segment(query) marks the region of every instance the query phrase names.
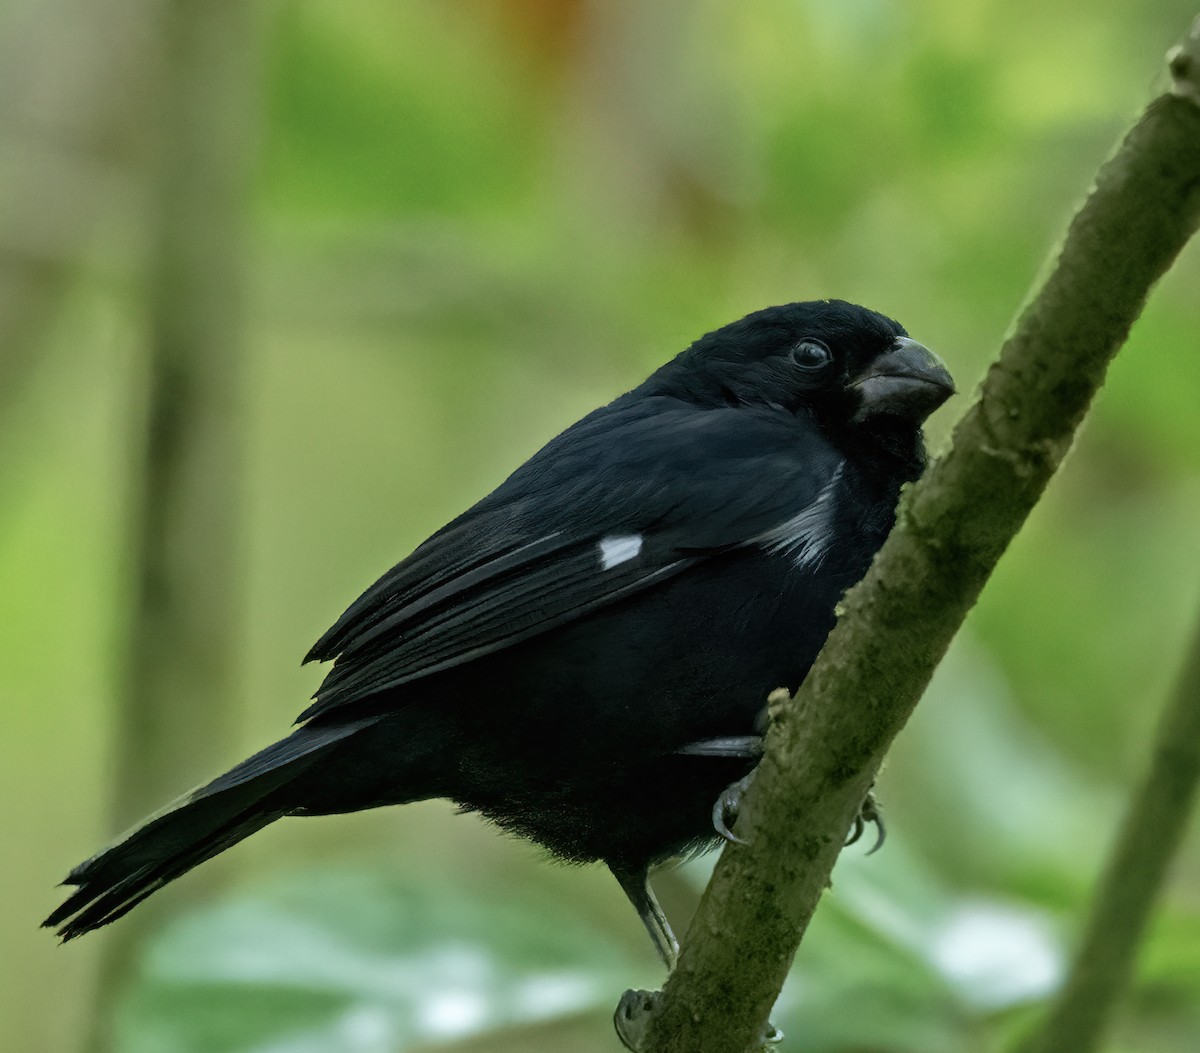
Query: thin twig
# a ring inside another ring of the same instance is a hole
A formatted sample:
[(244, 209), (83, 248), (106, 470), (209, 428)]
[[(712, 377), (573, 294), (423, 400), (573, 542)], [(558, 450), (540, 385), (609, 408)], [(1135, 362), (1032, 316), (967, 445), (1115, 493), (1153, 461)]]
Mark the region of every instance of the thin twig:
[(1200, 620), (1190, 652), (1160, 722), (1147, 771), (1135, 791), (1091, 903), (1089, 919), (1065, 983), (1039, 1030), (1022, 1047), (1022, 1053), (1090, 1053), (1097, 1048), (1120, 998), (1128, 987), (1147, 922), (1186, 832), (1200, 786)]
[[(0, 137), (5, 149), (0, 171), (0, 437), (41, 358), (44, 337), (56, 315), (55, 307), (75, 276), (96, 222), (115, 203), (128, 199), (130, 178), (127, 170), (141, 140), (134, 132), (145, 105), (147, 62), (144, 27), (151, 0), (45, 0), (24, 14), (22, 32), (0, 33)], [(5, 19), (20, 20), (23, 14), (5, 9)]]

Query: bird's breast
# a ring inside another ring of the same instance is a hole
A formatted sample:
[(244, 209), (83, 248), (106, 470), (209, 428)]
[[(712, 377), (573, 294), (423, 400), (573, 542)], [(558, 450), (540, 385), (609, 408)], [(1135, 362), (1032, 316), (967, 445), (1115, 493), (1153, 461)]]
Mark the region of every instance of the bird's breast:
[(796, 567), (802, 569), (819, 566), (837, 537), (841, 506), (843, 468), (839, 467), (813, 500), (800, 508), (791, 516), (755, 539), (755, 543), (771, 554), (785, 554)]

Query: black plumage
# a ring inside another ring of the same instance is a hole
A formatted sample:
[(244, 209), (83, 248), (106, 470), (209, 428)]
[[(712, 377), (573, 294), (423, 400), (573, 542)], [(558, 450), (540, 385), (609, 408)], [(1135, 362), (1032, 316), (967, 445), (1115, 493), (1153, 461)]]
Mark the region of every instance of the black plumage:
[(445, 796), (573, 861), (602, 860), (615, 872), (668, 962), (675, 946), (645, 879), (655, 862), (714, 843), (713, 803), (756, 764), (762, 710), (771, 689), (798, 687), (833, 624), (836, 600), (862, 575), (891, 526), (899, 489), (924, 467), (921, 422), (953, 391), (949, 375), (896, 321), (843, 301), (819, 301), (768, 308), (708, 334), (632, 390), (560, 434), (483, 500), (435, 534), (364, 593), (310, 651), (307, 659), (334, 662), (296, 731), (153, 817), (130, 836), (77, 867), (66, 880), (78, 888), (46, 922), (68, 939), (114, 920), (166, 883), (280, 816), (326, 814)]

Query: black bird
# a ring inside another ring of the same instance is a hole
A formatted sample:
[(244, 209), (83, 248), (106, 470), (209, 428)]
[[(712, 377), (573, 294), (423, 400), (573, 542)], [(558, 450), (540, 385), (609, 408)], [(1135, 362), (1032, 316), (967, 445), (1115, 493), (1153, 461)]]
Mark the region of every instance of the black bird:
[(78, 887), (46, 921), (66, 940), (112, 922), (170, 881), (282, 816), (318, 816), (444, 796), (570, 861), (603, 861), (615, 874), (669, 966), (677, 946), (647, 882), (655, 863), (718, 843), (726, 788), (747, 776), (759, 758), (764, 704), (773, 688), (797, 689), (829, 633), (839, 596), (862, 576), (892, 525), (899, 491), (926, 463), (920, 424), (954, 389), (940, 361), (888, 317), (839, 300), (770, 307), (705, 335), (633, 390), (567, 428), (480, 502), (440, 530), (367, 590), (311, 649), (306, 659), (335, 662), (293, 733), (180, 799), (121, 841), (73, 869), (65, 882)]

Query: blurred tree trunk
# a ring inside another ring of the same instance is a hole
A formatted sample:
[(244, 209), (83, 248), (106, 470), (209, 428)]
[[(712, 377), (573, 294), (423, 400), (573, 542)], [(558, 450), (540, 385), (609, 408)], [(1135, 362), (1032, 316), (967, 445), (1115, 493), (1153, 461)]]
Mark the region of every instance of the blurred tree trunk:
[(0, 34), (0, 141), (5, 142), (5, 155), (0, 161), (0, 409), (20, 396), (60, 297), (75, 272), (97, 219), (128, 187), (128, 164), (145, 108), (148, 55), (145, 22), (152, 0), (44, 0), (4, 11), (6, 33)]
[(1172, 865), (1188, 831), (1200, 788), (1200, 619), (1172, 696), (1161, 715), (1150, 759), (1131, 800), (1089, 907), (1089, 916), (1066, 980), (1038, 1029), (1019, 1048), (1020, 1053), (1055, 1053), (1059, 1050), (1088, 1053), (1100, 1048), (1113, 1018), (1134, 977), (1139, 949)]
[[(121, 828), (188, 789), (229, 759), (230, 735), (238, 714), (237, 677), (241, 573), (243, 414), (246, 353), (245, 294), (247, 216), (261, 93), (263, 7), (243, 0), (164, 0), (158, 11), (160, 59), (152, 192), (148, 197), (150, 233), (146, 283), (147, 363), (141, 468), (130, 518), (133, 601), (123, 684), (116, 721), (114, 819)], [(152, 908), (126, 921), (108, 937), (101, 974), (99, 1023), (94, 1049), (110, 1047), (112, 996), (128, 972), (137, 944), (156, 914)]]
[(588, 0), (498, 0), (488, 0), (488, 6), (494, 7), (498, 15), (509, 27), (516, 40), (557, 76), (577, 63), (583, 42), (583, 27), (588, 15)]

